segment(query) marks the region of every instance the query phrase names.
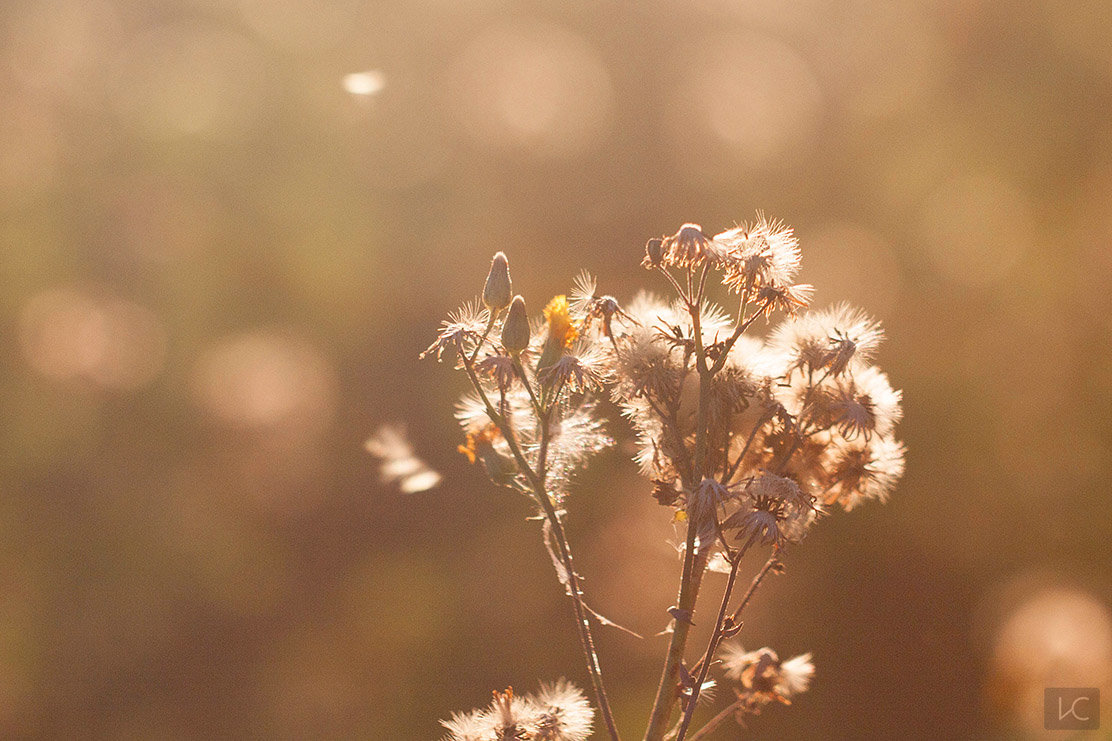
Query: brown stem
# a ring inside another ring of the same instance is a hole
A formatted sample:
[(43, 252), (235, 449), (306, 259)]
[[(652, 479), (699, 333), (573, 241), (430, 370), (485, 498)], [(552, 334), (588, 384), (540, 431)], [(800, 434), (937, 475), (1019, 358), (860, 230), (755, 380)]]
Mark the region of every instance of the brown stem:
[(460, 353), (465, 371), (483, 402), (491, 419), (500, 429), (518, 464), (528, 479), (536, 500), (543, 508), (557, 544), (562, 564), (568, 575), (568, 594), (572, 602), (579, 637), (598, 705), (612, 741), (620, 741), (603, 680), (587, 614), (566, 535), (545, 486), (543, 465), (548, 443), (548, 416), (541, 417), (542, 441), (537, 472), (530, 467), (504, 418), (495, 410), (475, 373), (473, 365), (461, 348)]
[[(707, 650), (706, 656), (713, 656), (718, 644), (722, 637), (725, 614), (728, 608), (730, 598), (736, 580), (738, 569), (745, 552), (752, 543), (756, 534), (734, 558), (731, 565), (731, 569), (723, 595), (716, 621)], [(700, 693), (709, 671), (710, 661), (705, 661), (700, 669), (685, 710), (676, 741), (683, 741), (693, 717)]]
[(498, 312), (491, 309), (488, 321), (484, 331), (471, 356), (470, 360), (474, 362), (495, 323)]
[[(769, 571), (773, 569), (780, 561), (779, 557), (780, 552), (777, 547), (766, 562), (755, 576), (738, 606), (730, 616), (731, 625), (738, 625), (742, 613)], [(692, 671), (699, 671), (709, 663), (713, 654), (707, 651), (693, 667)]]
[[(686, 645), (703, 572), (710, 550), (702, 547), (700, 554), (695, 552), (697, 525), (695, 519), (689, 516), (678, 604), (679, 617), (675, 616), (667, 654), (645, 735), (645, 741), (662, 741), (674, 704), (677, 699), (676, 684)], [(695, 431), (695, 452), (690, 480), (685, 483), (690, 493), (701, 482), (704, 472), (707, 431), (706, 424), (709, 405), (712, 373), (707, 367), (701, 332), (701, 307), (688, 301), (687, 306), (692, 319), (696, 367), (700, 375), (699, 400)], [(688, 282), (691, 275), (688, 270)]]
[(689, 737), (688, 741), (696, 741), (703, 738), (714, 730), (736, 710), (745, 702), (745, 698), (740, 698), (733, 703), (718, 714), (707, 723), (696, 731)]

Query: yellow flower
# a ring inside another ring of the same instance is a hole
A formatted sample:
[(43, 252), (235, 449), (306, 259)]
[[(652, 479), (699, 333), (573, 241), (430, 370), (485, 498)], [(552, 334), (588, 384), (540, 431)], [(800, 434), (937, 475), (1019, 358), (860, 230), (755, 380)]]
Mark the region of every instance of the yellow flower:
[(578, 336), (578, 332), (571, 318), (567, 299), (565, 295), (560, 295), (553, 298), (544, 309), (544, 314), (548, 330), (548, 335), (537, 368), (541, 370), (553, 365)]
[(544, 315), (548, 325), (550, 342), (555, 338), (565, 348), (570, 346), (578, 336), (578, 332), (571, 319), (567, 297), (563, 294), (553, 298), (544, 309)]

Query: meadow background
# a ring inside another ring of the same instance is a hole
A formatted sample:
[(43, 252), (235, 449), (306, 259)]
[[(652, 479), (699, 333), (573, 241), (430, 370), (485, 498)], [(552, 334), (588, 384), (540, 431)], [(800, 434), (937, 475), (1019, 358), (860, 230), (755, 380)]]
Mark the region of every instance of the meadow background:
[[(1041, 727), (1043, 685), (1101, 686), (1112, 699), (1112, 350), (1112, 7), (1104, 0), (926, 1), (605, 1), (7, 0), (0, 16), (0, 737), (436, 739), (438, 718), (487, 702), (491, 690), (565, 677), (585, 683), (569, 611), (524, 501), (494, 487), (458, 453), (452, 407), (465, 379), (418, 355), (447, 311), (480, 292), (491, 254), (507, 251), (516, 290), (536, 309), (588, 267), (620, 301), (660, 283), (638, 266), (644, 241), (692, 220), (715, 232), (763, 211), (796, 227), (817, 306), (849, 299), (882, 320), (890, 335), (877, 360), (904, 394), (908, 473), (890, 502), (829, 518), (788, 559), (788, 574), (765, 584), (747, 615), (743, 644), (816, 656), (816, 685), (790, 709), (776, 707), (754, 722), (755, 738), (1008, 738)], [(570, 499), (569, 529), (593, 607), (647, 635), (664, 628), (679, 569), (671, 527), (621, 446), (592, 464)], [(620, 723), (632, 739), (646, 718), (666, 644), (600, 628), (597, 636)], [(419, 455), (444, 476), (436, 490), (407, 496), (384, 484), (362, 444), (381, 424), (403, 422)]]

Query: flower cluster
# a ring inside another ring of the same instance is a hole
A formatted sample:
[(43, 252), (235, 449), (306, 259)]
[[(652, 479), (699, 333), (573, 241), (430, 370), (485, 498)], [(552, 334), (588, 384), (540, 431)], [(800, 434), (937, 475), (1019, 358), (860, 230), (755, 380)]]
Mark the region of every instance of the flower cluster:
[(782, 662), (774, 650), (765, 647), (748, 653), (736, 641), (722, 644), (720, 656), (726, 677), (737, 684), (734, 690), (737, 696), (736, 711), (739, 715), (758, 714), (764, 706), (774, 702), (790, 705), (792, 698), (808, 689), (815, 670), (810, 652)]
[(530, 696), (515, 696), (512, 687), (502, 692), (494, 691), (492, 703), (486, 708), (474, 710), (468, 713), (457, 713), (449, 720), (440, 722), (449, 731), (443, 741), (584, 741), (591, 733), (595, 713), (581, 690), (565, 680), (561, 680), (551, 685), (542, 684), (538, 693)]
[[(670, 647), (645, 739), (663, 739), (676, 702), (684, 708), (673, 734), (683, 741), (720, 642), (741, 630), (738, 615), (762, 579), (791, 545), (798, 544), (820, 517), (836, 509), (849, 510), (868, 500), (885, 500), (904, 472), (904, 447), (894, 436), (901, 414), (901, 394), (872, 362), (883, 336), (880, 324), (845, 304), (807, 312), (814, 288), (795, 282), (802, 261), (799, 243), (787, 225), (761, 217), (712, 236), (696, 224), (684, 224), (675, 234), (648, 240), (642, 265), (658, 274), (673, 291), (669, 298), (642, 291), (625, 303), (599, 291), (596, 279), (581, 272), (571, 292), (548, 300), (541, 318), (530, 320), (523, 296), (513, 294), (507, 257), (495, 255), (480, 301), (451, 314), (424, 355), (452, 359), (473, 385), (456, 409), (465, 436), (459, 450), (473, 463), (481, 463), (495, 483), (521, 491), (536, 503), (546, 545), (573, 606), (601, 716), (612, 738), (617, 738), (591, 636), (589, 615), (600, 617), (584, 604), (563, 525), (572, 475), (586, 460), (614, 443), (601, 422), (600, 398), (609, 397), (629, 422), (637, 441), (636, 461), (651, 484), (652, 497), (686, 527), (678, 605), (671, 607)], [(808, 655), (782, 663), (770, 649), (748, 654), (726, 647), (726, 676), (740, 683), (745, 714), (771, 701), (785, 702), (806, 688), (813, 670)], [(704, 571), (711, 569), (730, 574), (711, 642), (703, 658), (689, 669), (683, 655)], [(728, 609), (740, 562), (753, 549), (770, 549), (769, 561), (731, 617)], [(452, 738), (488, 738), (459, 730), (497, 716), (505, 729), (521, 700), (498, 694), (491, 710), (451, 720)], [(754, 335), (754, 324), (780, 313), (784, 319), (761, 337)], [(491, 738), (572, 738), (532, 734)]]
[[(869, 363), (883, 335), (878, 324), (859, 311), (840, 305), (820, 312), (796, 313), (810, 300), (811, 286), (791, 284), (800, 262), (799, 245), (787, 227), (760, 219), (755, 224), (735, 228), (711, 238), (689, 223), (673, 236), (649, 243), (645, 263), (664, 272), (669, 266), (684, 267), (688, 281), (673, 280), (680, 297), (669, 301), (642, 292), (616, 317), (609, 346), (613, 396), (632, 423), (640, 441), (639, 464), (655, 484), (654, 497), (697, 521), (698, 545), (704, 548), (726, 535), (743, 544), (797, 542), (826, 507), (837, 504), (847, 510), (867, 499), (884, 499), (903, 473), (903, 446), (891, 436), (901, 415), (899, 391), (893, 390), (885, 374)], [(721, 282), (743, 296), (736, 320), (703, 298), (701, 286), (710, 268), (720, 273)], [(765, 340), (743, 333), (753, 320), (780, 309), (789, 315)]]

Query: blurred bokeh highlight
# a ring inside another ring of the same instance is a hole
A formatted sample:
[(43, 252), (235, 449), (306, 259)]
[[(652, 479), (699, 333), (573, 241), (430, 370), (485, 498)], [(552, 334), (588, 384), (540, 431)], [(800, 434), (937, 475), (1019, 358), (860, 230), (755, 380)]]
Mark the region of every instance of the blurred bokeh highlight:
[[(818, 306), (848, 299), (882, 320), (890, 336), (878, 360), (904, 394), (908, 473), (891, 501), (825, 520), (753, 602), (740, 638), (746, 647), (815, 654), (815, 687), (791, 708), (774, 708), (752, 724), (758, 738), (1010, 738), (1041, 734), (1044, 686), (1094, 686), (1112, 699), (1112, 8), (1105, 0), (795, 2), (717, 0), (553, 3), (260, 0), (9, 0), (0, 7), (0, 292), (5, 331), (0, 388), (0, 737), (436, 739), (438, 718), (487, 702), (491, 690), (566, 677), (585, 684), (570, 614), (525, 502), (495, 488), (458, 453), (452, 406), (465, 381), (446, 366), (416, 359), (445, 313), (479, 292), (493, 252), (507, 251), (516, 288), (537, 308), (586, 267), (621, 301), (655, 280), (638, 266), (644, 241), (693, 220), (715, 233), (762, 210), (796, 227)], [(666, 626), (679, 568), (671, 526), (621, 446), (586, 471), (570, 501), (570, 532), (593, 607), (649, 637)], [(600, 652), (625, 734), (636, 737), (646, 719), (666, 642), (599, 628)], [(385, 428), (397, 454), (393, 475), (364, 446)]]

